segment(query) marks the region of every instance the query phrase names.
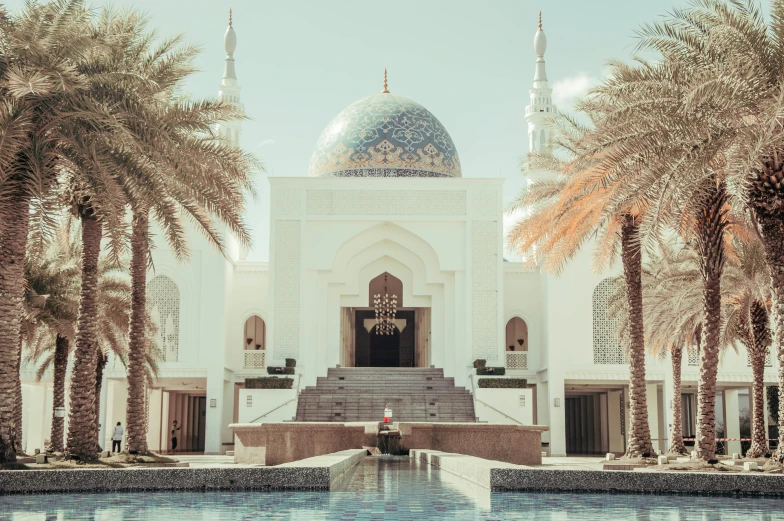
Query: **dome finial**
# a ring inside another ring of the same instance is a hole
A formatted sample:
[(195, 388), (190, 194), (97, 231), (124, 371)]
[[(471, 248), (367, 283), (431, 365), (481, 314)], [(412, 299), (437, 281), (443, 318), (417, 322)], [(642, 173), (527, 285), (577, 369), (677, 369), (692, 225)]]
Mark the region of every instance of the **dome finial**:
[[(231, 27), (233, 26), (232, 15), (232, 10), (230, 7), (229, 14), (229, 27)], [(541, 11), (540, 13), (540, 19), (541, 17)], [(541, 21), (540, 23), (540, 28), (541, 26)]]
[(387, 70), (385, 67), (384, 72), (384, 81), (382, 93), (389, 93), (387, 81)]
[(542, 14), (541, 10), (539, 10), (538, 19), (538, 29), (541, 30), (542, 30)]

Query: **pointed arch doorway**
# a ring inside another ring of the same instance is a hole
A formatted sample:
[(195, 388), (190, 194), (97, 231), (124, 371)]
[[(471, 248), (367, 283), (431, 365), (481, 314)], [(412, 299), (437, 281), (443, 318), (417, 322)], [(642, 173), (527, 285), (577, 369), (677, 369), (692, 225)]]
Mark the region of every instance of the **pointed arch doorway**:
[[(341, 358), (344, 367), (429, 367), (430, 321), (430, 308), (406, 308), (403, 299), (403, 285), (401, 280), (385, 271), (372, 279), (368, 286), (368, 307), (359, 308), (351, 307), (342, 308), (343, 353)], [(386, 294), (397, 297), (397, 306), (393, 322), (395, 328), (387, 335), (381, 331), (373, 304), (376, 296)]]

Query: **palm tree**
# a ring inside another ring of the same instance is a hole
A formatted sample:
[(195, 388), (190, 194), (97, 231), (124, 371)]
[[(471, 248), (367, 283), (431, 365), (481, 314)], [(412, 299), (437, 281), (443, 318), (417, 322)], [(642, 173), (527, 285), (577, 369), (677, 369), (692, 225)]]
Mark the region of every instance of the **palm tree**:
[[(26, 297), (22, 333), (23, 342), (30, 361), (38, 364), (37, 375), (39, 380), (49, 368), (53, 367), (53, 408), (65, 407), (65, 381), (69, 355), (76, 332), (81, 276), (79, 235), (77, 230), (71, 231), (67, 222), (62, 228), (57, 240), (50, 243), (39, 253), (35, 252), (28, 254), (25, 270), (26, 276)], [(99, 264), (98, 293), (99, 311), (95, 318), (98, 324), (100, 355), (96, 362), (97, 366), (95, 375), (91, 378), (100, 398), (100, 385), (103, 379), (101, 363), (106, 364), (106, 351), (112, 353), (123, 365), (127, 364), (127, 331), (130, 309), (130, 284), (124, 269), (102, 259)], [(53, 416), (51, 434), (51, 449), (59, 452), (64, 449), (63, 440), (64, 417)], [(96, 414), (100, 403), (95, 400)]]
[[(731, 196), (747, 211), (746, 215), (756, 228), (762, 241), (769, 270), (772, 295), (773, 344), (777, 351), (780, 365), (784, 366), (784, 169), (780, 116), (784, 103), (781, 87), (781, 71), (784, 64), (784, 1), (772, 0), (769, 23), (756, 2), (749, 0), (728, 3), (720, 0), (701, 0), (688, 9), (674, 11), (665, 21), (645, 27), (641, 32), (641, 48), (660, 51), (665, 58), (678, 61), (690, 71), (692, 79), (684, 88), (682, 97), (690, 110), (700, 110), (720, 132), (711, 133), (710, 147), (720, 151), (724, 156), (726, 184)], [(775, 458), (784, 463), (784, 405), (783, 401), (779, 430), (781, 438)], [(779, 373), (779, 388), (784, 393), (784, 372)], [(686, 148), (680, 156), (686, 157), (690, 150)], [(700, 126), (689, 124), (693, 129), (698, 130)]]
[[(573, 157), (565, 161), (553, 153), (530, 155), (523, 169), (530, 171), (547, 170), (558, 174), (553, 178), (530, 183), (528, 188), (519, 195), (509, 208), (510, 212), (522, 212), (525, 216), (510, 229), (506, 241), (521, 254), (529, 254), (532, 263), (541, 263), (544, 268), (557, 273), (592, 237), (597, 236), (596, 256), (598, 269), (602, 267), (619, 253), (622, 261), (629, 314), (629, 358), (630, 370), (629, 395), (631, 423), (626, 455), (630, 457), (650, 456), (654, 453), (648, 420), (645, 372), (645, 353), (642, 308), (642, 255), (640, 235), (641, 208), (620, 207), (610, 215), (603, 210), (613, 201), (613, 192), (595, 187), (595, 180), (606, 175), (604, 157), (585, 155), (585, 139), (592, 131), (563, 115), (555, 121), (558, 126), (557, 145)], [(633, 161), (625, 161), (626, 168), (636, 168)]]
[(4, 101), (0, 109), (0, 125), (3, 135), (3, 142), (0, 148), (0, 213), (3, 217), (4, 227), (0, 250), (0, 376), (0, 463), (15, 460), (15, 449), (20, 441), (14, 425), (15, 410), (18, 416), (19, 365), (20, 349), (19, 335), (24, 289), (24, 262), (29, 226), (27, 217), (56, 182), (59, 170), (58, 146), (74, 120), (89, 120), (96, 124), (109, 124), (108, 120), (85, 99), (84, 90), (87, 86), (83, 75), (74, 66), (95, 43), (85, 22), (89, 14), (80, 0), (57, 0), (46, 4), (28, 3), (17, 16), (0, 7), (0, 33), (3, 42), (0, 63), (0, 95)]
[(688, 453), (683, 442), (682, 417), (682, 393), (681, 376), (683, 352), (685, 348), (695, 348), (701, 352), (702, 328), (703, 314), (701, 310), (702, 288), (695, 254), (692, 249), (665, 243), (662, 247), (661, 255), (652, 257), (649, 261), (649, 274), (644, 285), (645, 305), (644, 311), (646, 319), (648, 344), (654, 354), (664, 351), (670, 351), (673, 378), (672, 417), (669, 452), (674, 455), (680, 455)]
[(131, 242), (132, 303), (129, 351), (127, 417), (127, 447), (129, 451), (146, 453), (146, 417), (145, 366), (149, 351), (146, 327), (146, 276), (150, 260), (150, 218), (159, 224), (173, 252), (182, 259), (188, 258), (181, 215), (187, 216), (214, 246), (224, 252), (224, 238), (215, 226), (218, 220), (244, 245), (249, 244), (249, 234), (244, 223), (243, 215), (245, 196), (253, 193), (252, 175), (260, 163), (230, 143), (219, 139), (214, 130), (220, 122), (244, 117), (233, 105), (207, 100), (192, 101), (174, 94), (194, 68), (191, 62), (196, 53), (192, 47), (179, 47), (180, 37), (171, 38), (155, 46), (152, 34), (146, 34), (146, 20), (136, 15), (106, 13), (99, 23), (99, 31), (110, 32), (117, 23), (125, 28), (120, 37), (124, 53), (115, 55), (111, 68), (133, 73), (134, 78), (143, 79), (129, 84), (124, 80), (104, 93), (108, 100), (122, 99), (128, 108), (123, 116), (129, 131), (127, 147), (135, 151), (135, 156), (130, 156), (121, 149), (113, 149), (112, 166), (117, 175), (125, 180), (126, 194), (133, 212)]
[[(703, 280), (703, 335), (698, 392), (698, 452), (703, 459), (712, 459), (715, 452), (715, 398), (721, 323), (721, 276), (726, 256), (725, 247), (733, 221), (730, 214), (723, 157), (712, 143), (713, 134), (721, 134), (722, 128), (700, 107), (694, 108), (685, 103), (683, 92), (692, 76), (679, 62), (666, 59), (656, 64), (641, 62), (635, 66), (614, 62), (609, 78), (577, 106), (592, 115), (597, 124), (590, 134), (586, 153), (590, 156), (607, 155), (607, 174), (594, 182), (612, 192), (615, 202), (604, 211), (617, 212), (617, 206), (645, 208), (642, 235), (652, 248), (660, 241), (663, 226), (668, 225), (677, 230), (685, 239), (694, 241)], [(623, 165), (631, 160), (641, 167), (631, 171)]]
[[(648, 262), (644, 282), (645, 310), (647, 341), (654, 353), (667, 349), (672, 353), (674, 389), (671, 452), (684, 453), (680, 420), (680, 360), (684, 346), (701, 346), (703, 314), (700, 309), (703, 283), (699, 255), (692, 246), (669, 242), (662, 244), (661, 251)], [(748, 242), (736, 240), (722, 278), (721, 315), (726, 318), (719, 344), (721, 349), (742, 345), (747, 349), (753, 372), (752, 405), (752, 446), (747, 453), (747, 457), (758, 457), (769, 452), (766, 441), (764, 418), (764, 366), (771, 335), (768, 319), (767, 306), (769, 292), (767, 269), (761, 242), (747, 238)], [(624, 310), (615, 305), (613, 309), (624, 325)]]
[(725, 283), (728, 287), (729, 298), (726, 307), (727, 322), (725, 328), (726, 343), (742, 344), (747, 350), (753, 375), (752, 394), (752, 443), (745, 456), (752, 458), (760, 457), (770, 452), (765, 425), (764, 396), (764, 370), (766, 358), (769, 354), (772, 333), (770, 328), (769, 315), (770, 292), (768, 268), (766, 264), (764, 248), (761, 242), (755, 240), (748, 244), (740, 244), (737, 261), (729, 265), (725, 277)]
[[(96, 54), (89, 66), (102, 72), (104, 81), (91, 84), (90, 97), (115, 116), (122, 127), (111, 132), (84, 126), (72, 150), (66, 145), (71, 206), (82, 222), (83, 237), (82, 290), (74, 374), (92, 374), (96, 366), (95, 322), (91, 318), (90, 306), (95, 306), (94, 271), (103, 231), (109, 240), (111, 255), (122, 256), (124, 238), (127, 233), (124, 213), (128, 207), (133, 211), (131, 242), (132, 302), (130, 336), (128, 413), (128, 450), (146, 452), (144, 366), (149, 344), (145, 327), (145, 277), (150, 260), (149, 219), (154, 218), (161, 226), (165, 237), (175, 254), (187, 259), (183, 216), (191, 219), (211, 243), (223, 249), (223, 238), (212, 221), (217, 217), (244, 244), (250, 238), (242, 220), (245, 194), (252, 191), (251, 173), (256, 164), (254, 159), (237, 148), (217, 139), (212, 128), (217, 122), (241, 116), (236, 109), (218, 102), (187, 100), (173, 95), (192, 69), (191, 60), (195, 53), (192, 47), (178, 47), (179, 37), (168, 40), (153, 48), (153, 37), (146, 33), (146, 20), (135, 14), (106, 11), (96, 22), (94, 30), (112, 41), (116, 52)], [(79, 378), (71, 390), (71, 417), (68, 446), (71, 453), (81, 458), (94, 457), (94, 446), (87, 440), (94, 439), (96, 421), (90, 406), (95, 400), (95, 391), (86, 378)], [(79, 154), (85, 142), (100, 160), (98, 169), (90, 158)]]

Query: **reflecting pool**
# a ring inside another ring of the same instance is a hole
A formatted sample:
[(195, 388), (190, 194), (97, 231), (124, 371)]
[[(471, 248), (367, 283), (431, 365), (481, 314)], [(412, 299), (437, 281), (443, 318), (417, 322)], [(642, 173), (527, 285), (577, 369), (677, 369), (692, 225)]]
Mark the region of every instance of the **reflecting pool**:
[(227, 521), (277, 520), (396, 521), (400, 520), (559, 521), (765, 521), (784, 520), (784, 500), (776, 499), (675, 496), (525, 493), (514, 492), (492, 493), (452, 475), (440, 472), (407, 457), (366, 458), (337, 492), (217, 492), (195, 493), (177, 492), (38, 495), (0, 497), (0, 519), (18, 521), (56, 521), (84, 520), (101, 521), (204, 520)]

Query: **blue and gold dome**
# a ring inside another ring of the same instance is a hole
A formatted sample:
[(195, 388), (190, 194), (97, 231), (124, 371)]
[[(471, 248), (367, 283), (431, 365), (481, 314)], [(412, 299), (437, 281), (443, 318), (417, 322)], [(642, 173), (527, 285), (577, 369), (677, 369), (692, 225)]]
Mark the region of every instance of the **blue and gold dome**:
[(404, 97), (384, 92), (361, 99), (349, 106), (334, 118), (320, 136), (309, 166), (309, 177), (461, 177), (461, 168), (458, 153), (448, 132), (434, 115), (422, 106)]

